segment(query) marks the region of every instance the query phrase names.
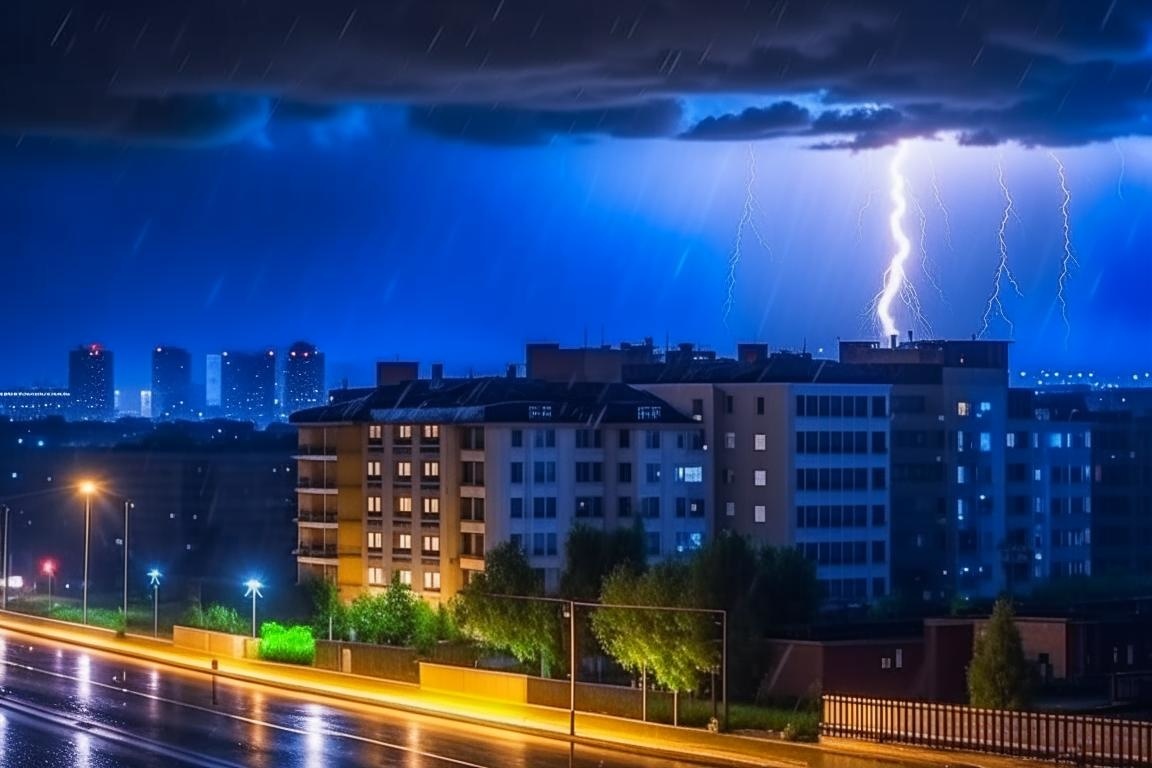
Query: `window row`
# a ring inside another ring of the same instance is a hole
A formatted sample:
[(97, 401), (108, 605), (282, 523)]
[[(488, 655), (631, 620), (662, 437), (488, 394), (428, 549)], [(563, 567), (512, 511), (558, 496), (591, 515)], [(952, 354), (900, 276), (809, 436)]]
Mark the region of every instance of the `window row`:
[[(398, 517), (410, 517), (413, 511), (413, 498), (408, 495), (398, 495), (393, 497), (393, 516)], [(440, 514), (440, 498), (435, 496), (423, 496), (421, 500), (421, 511), (424, 516), (435, 516)], [(377, 496), (368, 496), (367, 502), (368, 515), (375, 516), (382, 514), (382, 498)], [(483, 515), (482, 498), (480, 511)]]
[[(422, 480), (438, 480), (440, 475), (440, 462), (435, 460), (428, 460), (420, 463), (421, 475)], [(394, 476), (397, 481), (411, 481), (413, 468), (413, 462), (406, 460), (394, 462)], [(380, 461), (372, 460), (367, 462), (366, 469), (366, 475), (369, 480), (380, 480), (382, 476), (382, 465)]]
[(796, 508), (796, 528), (816, 529), (821, 528), (862, 528), (871, 526), (880, 527), (886, 524), (886, 509), (884, 505), (874, 505), (870, 507), (871, 515), (867, 505), (803, 505)]
[(887, 487), (887, 472), (885, 468), (811, 468), (796, 470), (796, 486), (798, 491), (848, 491), (881, 490)]
[(889, 414), (885, 396), (839, 395), (797, 395), (795, 402), (795, 415), (799, 417), (866, 418), (885, 418)]
[[(392, 539), (393, 554), (410, 554), (413, 547), (413, 535), (409, 533), (394, 533)], [(419, 538), (421, 545), (421, 553), (425, 555), (438, 555), (440, 551), (440, 537), (436, 535), (425, 535)], [(383, 549), (383, 533), (378, 531), (371, 531), (367, 533), (368, 547), (369, 551), (379, 551)]]
[(886, 563), (887, 550), (886, 541), (852, 541), (846, 542), (834, 541), (832, 542), (805, 543), (797, 545), (806, 559), (818, 565), (861, 565)]
[(887, 454), (887, 432), (845, 431), (798, 431), (795, 436), (795, 452), (801, 454)]
[[(439, 591), (441, 587), (441, 575), (439, 571), (425, 570), (423, 574), (423, 587), (425, 591)], [(368, 582), (369, 586), (387, 586), (385, 569), (378, 566), (371, 566), (367, 568)], [(411, 586), (412, 582), (412, 571), (408, 569), (399, 569), (394, 572), (400, 584)]]

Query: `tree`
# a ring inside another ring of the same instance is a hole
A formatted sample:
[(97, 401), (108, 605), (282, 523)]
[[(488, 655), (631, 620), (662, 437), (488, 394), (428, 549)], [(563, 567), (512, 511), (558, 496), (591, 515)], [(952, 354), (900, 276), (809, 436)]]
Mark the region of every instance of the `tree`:
[(333, 639), (346, 637), (349, 629), (348, 608), (340, 598), (339, 589), (333, 580), (324, 578), (315, 578), (306, 583), (312, 607), (312, 628), (314, 636), (318, 638), (328, 638), (330, 630)]
[(784, 626), (810, 623), (821, 603), (821, 592), (814, 565), (795, 548), (787, 547), (764, 547), (759, 553), (756, 578), (750, 588), (753, 608), (759, 622), (759, 631), (762, 636), (773, 630)]
[(990, 619), (976, 639), (973, 656), (968, 671), (969, 702), (973, 707), (996, 709), (1022, 709), (1028, 702), (1028, 668), (1019, 631), (1015, 624), (1012, 603), (1008, 598), (1002, 598), (996, 602)]
[(565, 546), (565, 567), (560, 580), (560, 594), (566, 598), (582, 601), (593, 601), (599, 598), (604, 579), (618, 567), (623, 566), (637, 573), (645, 568), (645, 540), (642, 524), (638, 518), (633, 526), (603, 530), (580, 524), (573, 527), (567, 538)]
[(348, 610), (349, 622), (357, 640), (361, 642), (405, 646), (412, 644), (416, 628), (420, 600), (407, 585), (394, 578), (383, 593), (373, 594), (365, 593), (355, 598)]
[[(593, 611), (591, 619), (594, 633), (605, 650), (625, 669), (635, 672), (645, 669), (651, 672), (659, 684), (673, 691), (690, 691), (698, 687), (702, 674), (717, 664), (719, 658), (718, 633), (713, 616), (702, 612), (603, 607)], [(624, 567), (617, 568), (605, 581), (600, 601), (606, 604), (649, 606), (663, 608), (695, 608), (700, 603), (690, 567), (682, 562), (665, 562), (638, 575)]]
[(517, 598), (542, 596), (541, 584), (520, 548), (506, 541), (489, 551), (485, 557), (485, 571), (477, 576), (457, 594), (456, 604), (457, 622), (466, 634), (493, 649), (509, 653), (522, 663), (539, 663), (542, 676), (546, 676), (561, 656), (560, 609), (557, 603)]

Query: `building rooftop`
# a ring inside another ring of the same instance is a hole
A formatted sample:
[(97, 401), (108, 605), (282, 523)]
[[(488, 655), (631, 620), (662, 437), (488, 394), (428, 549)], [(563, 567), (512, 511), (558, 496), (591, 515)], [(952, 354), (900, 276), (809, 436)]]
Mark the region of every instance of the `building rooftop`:
[(360, 422), (372, 421), (390, 423), (430, 422), (441, 423), (513, 423), (530, 422), (575, 424), (632, 423), (695, 424), (693, 420), (656, 396), (619, 383), (557, 383), (528, 379), (491, 377), (470, 379), (423, 379), (378, 387), (356, 397), (294, 413), (289, 420), (296, 424)]

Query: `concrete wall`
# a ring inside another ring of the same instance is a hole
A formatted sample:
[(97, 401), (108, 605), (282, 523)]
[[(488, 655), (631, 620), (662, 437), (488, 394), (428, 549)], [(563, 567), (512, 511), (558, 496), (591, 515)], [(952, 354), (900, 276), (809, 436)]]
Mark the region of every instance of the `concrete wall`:
[(179, 647), (228, 658), (254, 658), (258, 640), (243, 636), (217, 632), (177, 625), (173, 627), (173, 645)]
[[(586, 683), (576, 683), (575, 703), (577, 711), (641, 720), (643, 713), (643, 690), (636, 688)], [(571, 694), (568, 681), (529, 677), (527, 683), (528, 703), (562, 709), (569, 709)], [(647, 702), (650, 709), (660, 704), (665, 711), (671, 711), (673, 698), (670, 693), (662, 691), (648, 691)]]
[(419, 680), (421, 688), (448, 692), (460, 695), (521, 704), (528, 703), (528, 676), (524, 675), (419, 662)]
[(315, 664), (317, 668), (416, 684), (420, 682), (417, 651), (413, 649), (370, 644), (317, 640), (316, 645), (316, 659)]

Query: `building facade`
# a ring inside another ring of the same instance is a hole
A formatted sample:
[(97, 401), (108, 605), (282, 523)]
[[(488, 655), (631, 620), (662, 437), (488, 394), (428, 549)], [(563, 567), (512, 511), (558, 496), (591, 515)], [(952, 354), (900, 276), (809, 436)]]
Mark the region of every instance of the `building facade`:
[(360, 398), (293, 414), (292, 421), (298, 425), (299, 579), (332, 578), (347, 598), (398, 579), (429, 599), (449, 598), (484, 568), (484, 553), (502, 542), (520, 545), (548, 589), (558, 586), (567, 534), (577, 524), (604, 527), (642, 525), (651, 560), (698, 548), (711, 533), (708, 487), (710, 467), (698, 424), (655, 396), (618, 384), (561, 385), (514, 379), (424, 380), (379, 387)]
[(306, 342), (297, 342), (289, 348), (285, 360), (284, 387), (285, 415), (304, 409), (326, 404), (325, 356), (315, 346)]
[(195, 412), (192, 400), (192, 386), (191, 355), (187, 350), (175, 347), (157, 346), (152, 351), (151, 388), (151, 417), (166, 420), (191, 418)]
[(108, 420), (115, 416), (115, 397), (113, 353), (97, 343), (70, 350), (69, 359), (68, 390), (70, 394), (72, 418), (79, 420)]
[(220, 407), (224, 418), (250, 421), (262, 426), (275, 420), (278, 412), (276, 392), (277, 370), (277, 358), (274, 350), (270, 349), (262, 352), (223, 352), (220, 357)]

